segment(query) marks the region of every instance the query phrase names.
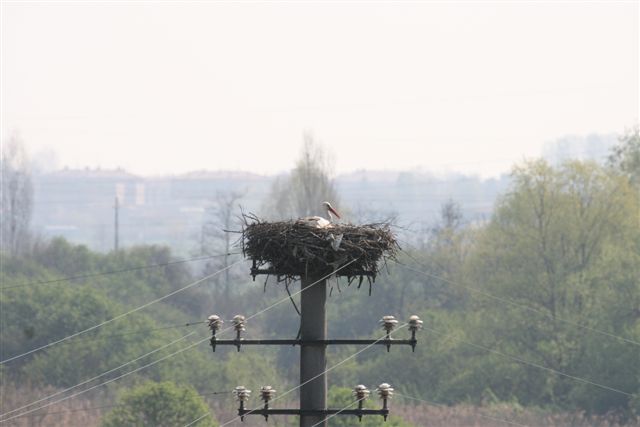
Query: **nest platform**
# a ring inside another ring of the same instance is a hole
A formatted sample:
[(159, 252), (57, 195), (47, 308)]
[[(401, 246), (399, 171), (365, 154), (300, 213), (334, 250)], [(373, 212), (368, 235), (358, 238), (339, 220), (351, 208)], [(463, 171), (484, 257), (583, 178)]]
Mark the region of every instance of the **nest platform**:
[(275, 276), (277, 280), (289, 282), (305, 277), (321, 277), (334, 274), (348, 279), (349, 285), (354, 279), (359, 279), (359, 285), (366, 277), (370, 284), (378, 274), (380, 264), (386, 264), (386, 259), (395, 259), (399, 246), (388, 222), (362, 225), (336, 224), (326, 228), (316, 228), (295, 220), (274, 222), (261, 221), (257, 217), (245, 215), (242, 233), (242, 248), (245, 256), (253, 261), (251, 272), (252, 277), (263, 274)]

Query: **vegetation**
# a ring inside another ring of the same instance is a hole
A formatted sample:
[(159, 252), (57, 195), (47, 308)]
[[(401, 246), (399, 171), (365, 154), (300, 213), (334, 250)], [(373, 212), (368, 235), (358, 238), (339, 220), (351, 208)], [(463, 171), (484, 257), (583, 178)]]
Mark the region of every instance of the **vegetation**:
[[(170, 382), (156, 383), (149, 382), (141, 385), (125, 393), (119, 398), (117, 407), (107, 414), (102, 424), (103, 427), (169, 427), (189, 424), (209, 413), (209, 409), (204, 401), (193, 388), (183, 386), (179, 387)], [(215, 427), (219, 425), (209, 415), (194, 424), (201, 427)]]
[(608, 159), (608, 164), (614, 171), (618, 171), (625, 175), (636, 188), (640, 185), (640, 128), (637, 124), (635, 127), (623, 135), (620, 139), (620, 143), (614, 147), (611, 154)]
[(303, 146), (295, 167), (287, 177), (276, 180), (266, 201), (264, 209), (265, 216), (275, 219), (284, 219), (299, 218), (316, 214), (318, 208), (323, 201), (330, 201), (339, 206), (338, 194), (332, 179), (331, 174), (333, 163), (330, 156), (320, 143), (316, 141), (311, 133), (305, 132), (303, 140)]
[[(403, 319), (416, 313), (425, 321), (415, 353), (396, 346), (389, 353), (376, 346), (330, 371), (331, 405), (342, 408), (352, 402), (351, 388), (360, 383), (372, 389), (382, 382), (391, 382), (398, 394), (390, 406), (407, 412), (406, 421), (394, 416), (387, 425), (422, 425), (425, 405), (399, 396), (470, 408), (468, 414), (488, 414), (543, 424), (554, 419), (563, 424), (574, 413), (577, 425), (632, 423), (640, 416), (640, 222), (640, 195), (637, 188), (638, 165), (636, 161), (637, 132), (624, 138), (607, 165), (573, 161), (554, 168), (544, 161), (531, 161), (513, 168), (511, 185), (496, 204), (493, 216), (484, 222), (467, 223), (455, 201), (443, 206), (441, 220), (428, 230), (401, 233), (401, 262), (389, 264), (390, 275), (380, 275), (369, 298), (366, 290), (330, 281), (333, 292), (328, 304), (329, 334), (334, 337), (380, 337), (375, 324), (382, 315), (393, 314)], [(100, 405), (132, 401), (103, 419), (104, 425), (122, 425), (128, 413), (154, 413), (144, 403), (156, 391), (170, 409), (178, 395), (189, 394), (193, 412), (183, 420), (208, 409), (194, 394), (227, 391), (242, 383), (254, 391), (268, 383), (283, 392), (293, 386), (297, 377), (297, 351), (289, 347), (269, 350), (219, 348), (214, 355), (206, 344), (207, 328), (201, 323), (186, 328), (183, 324), (201, 321), (214, 312), (227, 319), (237, 313), (251, 315), (288, 296), (274, 283), (254, 283), (235, 275), (233, 290), (213, 293), (206, 282), (80, 336), (5, 363), (0, 371), (3, 384), (27, 384), (43, 391), (72, 386), (135, 359), (128, 367), (101, 378), (107, 380), (202, 340), (202, 344), (84, 396), (95, 396)], [(103, 322), (178, 289), (200, 278), (187, 262), (164, 265), (174, 259), (168, 248), (147, 245), (102, 255), (60, 239), (35, 245), (29, 253), (2, 253), (0, 304), (0, 354), (3, 361)], [(288, 302), (269, 310), (247, 323), (250, 338), (295, 337), (298, 329), (297, 314)], [(359, 349), (345, 347), (329, 349), (329, 368), (334, 366)], [(3, 394), (3, 412), (23, 403), (9, 392)], [(358, 420), (334, 416), (331, 425), (346, 426)], [(191, 332), (190, 336), (147, 357), (142, 356)], [(378, 425), (380, 420), (366, 418), (360, 426)], [(439, 409), (435, 420), (448, 410)]]
[(25, 252), (29, 246), (31, 237), (29, 228), (32, 214), (33, 200), (33, 188), (28, 157), (23, 143), (17, 134), (13, 134), (9, 139), (6, 144), (2, 143), (2, 151), (0, 155), (0, 187), (2, 220), (0, 226), (0, 240), (3, 250), (15, 255)]

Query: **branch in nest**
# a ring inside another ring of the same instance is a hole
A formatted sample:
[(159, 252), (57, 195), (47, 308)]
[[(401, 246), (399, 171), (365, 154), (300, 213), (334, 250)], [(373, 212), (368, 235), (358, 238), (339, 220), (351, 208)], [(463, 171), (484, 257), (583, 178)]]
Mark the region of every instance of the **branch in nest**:
[(297, 221), (264, 222), (252, 214), (245, 214), (243, 218), (243, 226), (241, 243), (244, 255), (253, 260), (252, 275), (268, 273), (281, 277), (283, 281), (288, 282), (307, 275), (319, 276), (335, 273), (339, 276), (347, 276), (350, 283), (354, 277), (360, 277), (360, 285), (364, 276), (371, 284), (378, 272), (378, 264), (381, 260), (386, 264), (387, 259), (395, 259), (399, 246), (389, 223), (380, 223), (358, 226), (350, 224), (338, 224), (325, 228), (316, 228)]

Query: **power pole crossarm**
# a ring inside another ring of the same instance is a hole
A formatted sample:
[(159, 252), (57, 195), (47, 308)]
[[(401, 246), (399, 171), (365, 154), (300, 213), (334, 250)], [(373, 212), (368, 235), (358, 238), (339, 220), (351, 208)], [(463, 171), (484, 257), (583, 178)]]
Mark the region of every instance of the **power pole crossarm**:
[(370, 393), (362, 384), (353, 389), (358, 409), (327, 409), (327, 379), (326, 350), (328, 345), (353, 344), (384, 345), (388, 352), (393, 344), (410, 345), (415, 350), (416, 342), (415, 333), (422, 324), (416, 316), (410, 323), (411, 339), (395, 340), (390, 336), (398, 321), (392, 316), (384, 316), (381, 323), (387, 333), (381, 340), (327, 339), (326, 307), (327, 297), (327, 277), (346, 277), (349, 283), (359, 279), (358, 289), (365, 278), (369, 283), (369, 294), (378, 272), (379, 261), (394, 258), (399, 246), (389, 224), (377, 224), (362, 226), (331, 222), (333, 213), (340, 218), (328, 202), (323, 202), (330, 220), (320, 217), (302, 218), (298, 220), (273, 222), (260, 221), (256, 216), (245, 215), (242, 236), (243, 253), (251, 259), (252, 265), (250, 272), (254, 279), (259, 275), (272, 275), (288, 284), (299, 278), (301, 283), (300, 298), (300, 338), (293, 340), (244, 340), (241, 333), (244, 329), (238, 331), (234, 340), (218, 340), (215, 335), (217, 328), (216, 317), (210, 318), (210, 327), (212, 331), (211, 345), (214, 352), (217, 345), (235, 345), (239, 352), (243, 345), (300, 345), (300, 383), (295, 389), (300, 389), (299, 409), (270, 408), (275, 390), (265, 385), (262, 399), (265, 405), (262, 409), (246, 410), (245, 399), (239, 399), (240, 405), (238, 412), (242, 420), (246, 415), (257, 414), (267, 418), (271, 415), (287, 414), (299, 415), (299, 427), (327, 427), (327, 419), (335, 415), (356, 415), (360, 420), (363, 415), (380, 415), (386, 420), (389, 413), (387, 402), (394, 390), (384, 382), (376, 390), (383, 403), (382, 409), (364, 409), (364, 401)]
[(380, 345), (384, 346), (403, 345), (408, 345), (414, 347), (417, 343), (417, 339), (336, 339), (314, 340), (290, 339), (242, 339), (224, 340), (212, 339), (210, 343), (215, 353), (215, 346), (230, 345), (240, 347), (248, 345), (289, 345), (294, 346), (298, 345), (313, 346), (342, 345)]

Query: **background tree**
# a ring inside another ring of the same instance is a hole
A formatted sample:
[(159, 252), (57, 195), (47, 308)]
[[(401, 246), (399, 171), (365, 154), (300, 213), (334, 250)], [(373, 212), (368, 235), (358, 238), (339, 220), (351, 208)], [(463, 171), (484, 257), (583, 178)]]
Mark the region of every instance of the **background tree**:
[(22, 141), (17, 134), (13, 134), (3, 146), (0, 164), (2, 203), (0, 210), (1, 224), (1, 242), (2, 250), (14, 255), (24, 252), (29, 247), (30, 226), (33, 204), (33, 189), (31, 177), (29, 160)]
[[(554, 169), (543, 161), (533, 161), (514, 169), (512, 189), (499, 200), (493, 219), (480, 234), (468, 280), (475, 280), (489, 293), (515, 302), (521, 305), (497, 304), (493, 300), (477, 298), (475, 306), (464, 319), (471, 337), (483, 345), (562, 372), (566, 372), (633, 393), (640, 388), (637, 369), (610, 369), (614, 365), (621, 367), (637, 355), (638, 348), (569, 324), (565, 320), (637, 339), (637, 309), (640, 305), (640, 286), (638, 273), (640, 230), (637, 217), (640, 207), (637, 194), (626, 179), (594, 163), (570, 162)], [(539, 370), (492, 355), (470, 356), (477, 373), (460, 379), (490, 390), (502, 400), (515, 394), (521, 403), (576, 405), (575, 396), (584, 393), (592, 397), (591, 407), (600, 411), (625, 408), (629, 404), (627, 396), (600, 390), (557, 375), (541, 375)], [(539, 314), (524, 310), (522, 306), (535, 308)]]
[[(179, 386), (169, 382), (158, 383), (148, 382), (123, 394), (118, 401), (119, 406), (106, 415), (102, 423), (102, 427), (140, 427), (144, 426), (153, 427), (174, 427), (188, 424), (205, 414), (210, 413), (210, 409), (193, 388), (184, 386)], [(205, 417), (195, 425), (199, 427), (215, 427), (219, 424), (210, 417)]]
[[(211, 273), (227, 267), (231, 264), (234, 240), (240, 235), (231, 232), (241, 228), (239, 202), (244, 197), (244, 193), (235, 191), (218, 192), (215, 198), (205, 211), (204, 222), (202, 226), (200, 242), (200, 251), (201, 255), (217, 256), (206, 263), (205, 273)], [(223, 274), (217, 277), (215, 284), (222, 285), (223, 293), (214, 293), (214, 297), (220, 294), (228, 303), (230, 296), (231, 279), (233, 275), (232, 269), (227, 269)]]
[(321, 205), (323, 201), (328, 201), (340, 209), (337, 191), (331, 176), (333, 162), (327, 152), (314, 138), (311, 133), (305, 132), (303, 138), (303, 144), (299, 159), (288, 177), (280, 178), (275, 181), (268, 197), (265, 208), (267, 216), (278, 219), (300, 218), (306, 216), (321, 214)]
[(640, 186), (640, 127), (636, 126), (619, 138), (620, 143), (614, 147), (611, 154), (608, 158), (608, 165), (628, 176), (633, 185)]
[(451, 287), (449, 282), (459, 282), (463, 280), (464, 266), (470, 251), (473, 247), (473, 230), (465, 225), (461, 205), (450, 199), (441, 206), (439, 220), (430, 228), (427, 239), (421, 251), (415, 255), (422, 259), (424, 265), (433, 276), (425, 278), (426, 282), (422, 288), (424, 293), (422, 298), (429, 301), (429, 305), (450, 309), (462, 307), (467, 299), (467, 293), (458, 287)]

